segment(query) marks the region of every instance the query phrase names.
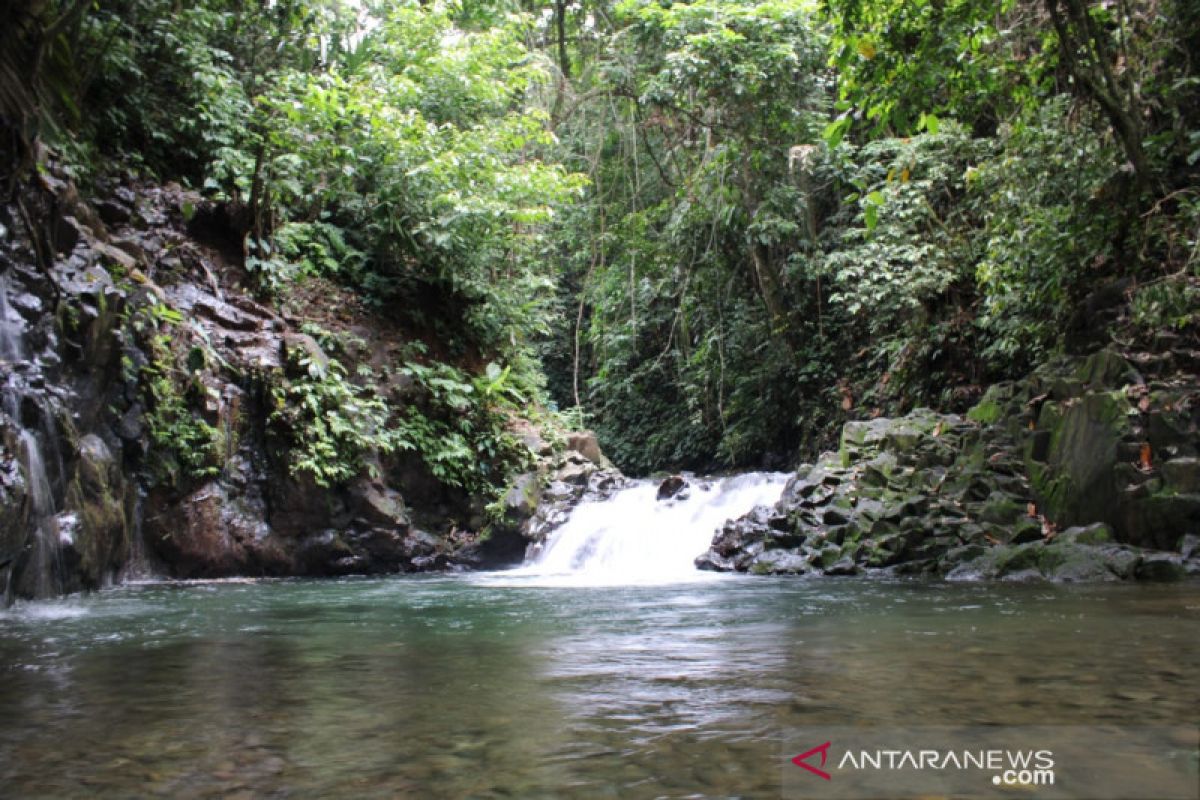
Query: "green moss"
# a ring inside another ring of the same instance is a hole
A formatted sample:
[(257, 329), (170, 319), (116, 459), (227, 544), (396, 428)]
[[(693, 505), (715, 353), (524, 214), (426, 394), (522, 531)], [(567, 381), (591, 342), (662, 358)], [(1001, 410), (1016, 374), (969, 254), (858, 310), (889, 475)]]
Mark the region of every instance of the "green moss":
[(1001, 418), (1002, 412), (1002, 408), (999, 403), (986, 397), (967, 412), (966, 416), (973, 421), (983, 424), (994, 424)]

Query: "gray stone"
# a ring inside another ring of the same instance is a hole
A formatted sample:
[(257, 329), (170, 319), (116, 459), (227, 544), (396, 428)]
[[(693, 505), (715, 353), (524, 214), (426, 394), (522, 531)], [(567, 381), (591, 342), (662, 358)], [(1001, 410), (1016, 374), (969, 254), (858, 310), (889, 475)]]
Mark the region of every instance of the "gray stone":
[(1156, 553), (1144, 557), (1135, 569), (1135, 575), (1138, 580), (1167, 582), (1181, 580), (1187, 576), (1187, 571), (1183, 563), (1182, 557), (1176, 554), (1164, 553)]
[(1192, 457), (1186, 457), (1171, 460), (1162, 464), (1161, 469), (1165, 485), (1178, 493), (1200, 493), (1200, 458)]
[(605, 460), (600, 448), (595, 434), (589, 430), (567, 434), (567, 449), (578, 453), (595, 464), (601, 465)]

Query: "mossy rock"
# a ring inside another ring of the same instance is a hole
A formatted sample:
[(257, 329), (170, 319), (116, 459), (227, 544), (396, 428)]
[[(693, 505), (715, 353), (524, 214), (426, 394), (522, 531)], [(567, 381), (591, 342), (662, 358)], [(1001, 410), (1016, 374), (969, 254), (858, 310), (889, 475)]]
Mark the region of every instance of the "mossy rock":
[(812, 566), (807, 558), (794, 550), (768, 550), (758, 555), (749, 563), (747, 571), (753, 574), (763, 575), (770, 574), (789, 574), (793, 575), (804, 574), (812, 571)]
[(999, 383), (989, 387), (977, 404), (966, 413), (966, 418), (983, 425), (992, 425), (999, 421), (1005, 414), (1008, 407), (1012, 401), (1014, 390), (1013, 384), (1007, 383)]
[(1056, 536), (1055, 541), (1091, 545), (1098, 545), (1110, 543), (1114, 540), (1112, 529), (1106, 523), (1097, 523), (1086, 526), (1078, 526), (1062, 531)]
[(893, 533), (883, 537), (864, 541), (858, 555), (861, 562), (871, 568), (879, 568), (893, 565), (898, 562), (906, 546), (906, 540), (903, 536)]
[(1026, 504), (1019, 502), (1010, 496), (997, 491), (991, 493), (977, 515), (982, 521), (996, 525), (1012, 525), (1027, 515)]
[(1050, 434), (1042, 453), (1035, 447), (1027, 452), (1027, 466), (1033, 491), (1044, 514), (1059, 525), (1075, 525), (1107, 520), (1114, 516), (1119, 498), (1114, 472), (1118, 459), (1118, 445), (1129, 432), (1131, 407), (1121, 391), (1088, 394), (1060, 410), (1048, 402), (1044, 407), (1038, 425)]
[(1015, 573), (1036, 570), (1041, 573), (1045, 562), (1043, 548), (1039, 543), (1026, 544), (997, 548), (997, 555), (995, 560), (997, 577), (1002, 577)]
[(1135, 574), (1137, 580), (1167, 582), (1179, 581), (1187, 577), (1187, 572), (1180, 556), (1164, 553), (1147, 556), (1136, 565)]
[(1020, 544), (1041, 541), (1044, 537), (1041, 523), (1028, 517), (1024, 517), (1018, 520), (1011, 530), (1009, 537), (1009, 542), (1013, 544)]
[(846, 556), (825, 568), (824, 574), (830, 576), (846, 576), (858, 574), (860, 568), (851, 557)]
[(839, 544), (832, 542), (827, 542), (819, 551), (813, 560), (814, 564), (823, 569), (827, 568), (831, 566), (842, 558), (842, 549)]
[(1138, 545), (1163, 550), (1175, 550), (1184, 534), (1200, 529), (1200, 494), (1178, 494), (1167, 490), (1126, 504), (1122, 509), (1118, 521), (1122, 540)]
[(66, 492), (66, 506), (77, 514), (80, 523), (75, 548), (80, 558), (80, 571), (86, 585), (98, 586), (105, 573), (115, 568), (123, 558), (127, 545), (127, 523), (125, 511), (125, 485), (118, 461), (101, 438), (90, 433), (81, 438), (78, 445), (78, 460), (75, 474)]
[(1188, 412), (1175, 407), (1170, 411), (1157, 410), (1150, 415), (1147, 427), (1147, 439), (1154, 453), (1174, 452), (1177, 457), (1192, 457), (1200, 455), (1200, 435), (1193, 420)]
[(896, 457), (890, 453), (881, 453), (867, 462), (864, 466), (860, 480), (864, 485), (869, 487), (886, 488), (893, 477), (897, 473), (898, 465)]
[(1056, 541), (1040, 548), (1039, 568), (1043, 575), (1049, 579), (1062, 582), (1099, 582), (1120, 580), (1121, 576), (1115, 573), (1110, 563), (1109, 553), (1101, 549), (1076, 543)]
[(1126, 359), (1110, 348), (1105, 348), (1091, 355), (1075, 372), (1075, 379), (1094, 388), (1102, 388), (1119, 389), (1129, 384), (1142, 382), (1141, 376)]

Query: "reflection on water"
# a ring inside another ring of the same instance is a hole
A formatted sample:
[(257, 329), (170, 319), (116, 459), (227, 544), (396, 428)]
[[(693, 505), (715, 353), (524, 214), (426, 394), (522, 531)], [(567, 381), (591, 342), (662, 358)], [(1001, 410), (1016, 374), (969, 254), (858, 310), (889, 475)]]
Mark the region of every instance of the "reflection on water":
[(491, 576), (131, 587), (86, 598), (17, 607), (0, 615), (0, 786), (12, 797), (316, 797), (778, 797), (781, 730), (818, 725), (1196, 723), (1200, 699), (1200, 586), (1035, 587), (744, 579), (656, 587), (546, 588)]

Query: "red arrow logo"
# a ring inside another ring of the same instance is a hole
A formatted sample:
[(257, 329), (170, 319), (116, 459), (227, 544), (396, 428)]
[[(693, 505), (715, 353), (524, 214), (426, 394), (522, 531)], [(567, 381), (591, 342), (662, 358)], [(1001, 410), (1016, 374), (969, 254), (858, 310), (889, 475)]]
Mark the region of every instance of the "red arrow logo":
[(831, 742), (827, 741), (825, 743), (813, 748), (806, 752), (796, 756), (791, 759), (792, 763), (826, 780), (831, 780), (831, 775), (823, 770), (806, 763), (806, 760), (820, 752), (820, 766), (824, 767), (826, 763)]

